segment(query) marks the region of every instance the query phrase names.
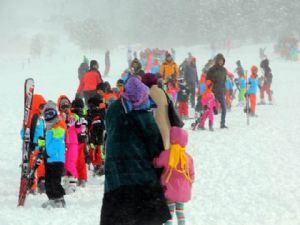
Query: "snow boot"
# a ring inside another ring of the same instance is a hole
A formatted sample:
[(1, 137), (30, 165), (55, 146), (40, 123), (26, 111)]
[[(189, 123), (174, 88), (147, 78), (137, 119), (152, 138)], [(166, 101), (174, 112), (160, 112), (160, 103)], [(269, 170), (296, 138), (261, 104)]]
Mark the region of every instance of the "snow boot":
[(64, 183), (63, 187), (65, 191), (66, 194), (71, 194), (75, 192), (76, 190), (77, 183), (77, 179), (74, 177), (70, 176), (66, 176), (64, 179)]
[(52, 199), (48, 200), (41, 205), (43, 209), (44, 208), (65, 208), (66, 204), (66, 203), (63, 197), (62, 198)]
[(80, 187), (85, 188), (86, 186), (87, 181), (85, 180), (78, 180), (78, 184), (77, 182), (78, 187)]
[(213, 126), (210, 122), (209, 125), (209, 131), (212, 131), (213, 133), (214, 129)]
[(42, 178), (38, 181), (38, 193), (41, 194), (46, 193), (45, 186), (45, 180), (46, 179)]

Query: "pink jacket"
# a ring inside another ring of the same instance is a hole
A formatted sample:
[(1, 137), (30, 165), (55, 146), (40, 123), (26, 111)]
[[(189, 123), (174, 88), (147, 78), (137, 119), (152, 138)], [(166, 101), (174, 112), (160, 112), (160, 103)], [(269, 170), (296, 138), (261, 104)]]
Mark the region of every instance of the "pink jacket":
[(201, 99), (202, 106), (207, 106), (210, 111), (212, 111), (215, 106), (216, 108), (216, 103), (214, 95), (212, 92), (206, 92), (208, 91), (204, 92), (203, 96), (202, 97), (202, 101)]
[(77, 121), (80, 118), (77, 115), (72, 113), (69, 117), (68, 115), (67, 127), (68, 125), (66, 136), (66, 144), (78, 144), (78, 134), (81, 133), (82, 129), (82, 127), (81, 126), (77, 128), (75, 125)]
[[(185, 178), (182, 174), (174, 170), (167, 184), (166, 181), (165, 175), (168, 170), (168, 166), (170, 151), (166, 150), (161, 152), (161, 154), (155, 159), (153, 163), (156, 168), (164, 168), (163, 174), (161, 178), (161, 184), (166, 188), (165, 192), (165, 196), (167, 200), (174, 202), (188, 202), (191, 198), (192, 183)], [(186, 146), (187, 142), (187, 132), (181, 128), (175, 127), (171, 127), (170, 138), (171, 144), (179, 144), (182, 146)], [(189, 171), (192, 180), (194, 180), (194, 165), (191, 156), (187, 154), (188, 157)]]

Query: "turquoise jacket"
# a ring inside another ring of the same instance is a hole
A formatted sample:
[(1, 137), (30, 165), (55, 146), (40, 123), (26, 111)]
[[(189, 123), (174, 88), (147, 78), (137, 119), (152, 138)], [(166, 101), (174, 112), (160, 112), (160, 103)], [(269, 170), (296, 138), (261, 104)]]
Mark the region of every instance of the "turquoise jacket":
[(248, 79), (248, 83), (249, 85), (247, 93), (250, 94), (255, 94), (257, 93), (258, 83), (259, 85), (258, 80), (259, 79), (251, 77)]
[(233, 90), (233, 81), (232, 83), (231, 79), (227, 78), (225, 84), (226, 90)]
[(65, 141), (65, 129), (61, 126), (58, 124), (46, 132), (46, 152), (48, 156), (47, 161), (47, 163), (58, 162), (65, 162), (65, 148), (66, 150)]
[(242, 89), (246, 88), (246, 80), (243, 78), (239, 78), (238, 81), (239, 88)]

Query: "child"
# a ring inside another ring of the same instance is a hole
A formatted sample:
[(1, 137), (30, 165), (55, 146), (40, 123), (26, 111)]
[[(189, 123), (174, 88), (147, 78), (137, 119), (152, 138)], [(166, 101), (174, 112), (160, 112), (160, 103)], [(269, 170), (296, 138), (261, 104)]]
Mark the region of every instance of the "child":
[(71, 101), (65, 96), (63, 95), (58, 98), (58, 108), (61, 118), (65, 121), (67, 126), (66, 139), (66, 161), (65, 166), (66, 172), (66, 176), (64, 180), (64, 187), (67, 194), (69, 194), (76, 191), (77, 180), (78, 176), (77, 168), (78, 148), (78, 140), (77, 136), (81, 131), (81, 126), (82, 125), (78, 124), (79, 120), (79, 116), (71, 112)]
[(78, 121), (76, 126), (81, 125), (81, 132), (77, 135), (78, 141), (78, 156), (76, 166), (78, 174), (78, 186), (83, 187), (87, 186), (86, 185), (87, 179), (87, 171), (86, 167), (85, 156), (87, 136), (87, 121), (85, 118), (84, 107), (84, 103), (82, 99), (78, 98), (72, 101), (72, 107), (71, 112), (74, 113), (79, 116), (79, 121)]
[(161, 177), (161, 183), (165, 188), (165, 198), (167, 199), (172, 219), (168, 221), (164, 225), (171, 225), (175, 210), (176, 210), (176, 214), (179, 225), (185, 224), (184, 207), (184, 203), (188, 202), (191, 198), (191, 192), (192, 184), (194, 180), (194, 167), (192, 158), (186, 152), (185, 146), (187, 145), (188, 139), (188, 133), (184, 129), (177, 127), (172, 127), (170, 131), (170, 143), (171, 141), (170, 149), (162, 152), (161, 153), (158, 158), (154, 159), (154, 167), (159, 168), (164, 168), (163, 174)]
[(204, 93), (203, 94), (202, 99), (201, 101), (204, 112), (202, 113), (201, 120), (199, 124), (199, 128), (203, 130), (204, 130), (205, 123), (207, 116), (209, 119), (209, 129), (210, 131), (214, 131), (213, 127), (214, 119), (214, 114), (217, 114), (216, 106), (216, 102), (215, 97), (212, 91), (213, 85), (212, 81), (208, 80), (206, 82), (206, 89)]
[(180, 117), (184, 118), (188, 118), (189, 117), (188, 104), (189, 97), (190, 91), (183, 85), (185, 84), (180, 84), (180, 89), (177, 95), (177, 99), (179, 108), (179, 113)]
[(246, 75), (242, 74), (240, 75), (239, 76), (239, 77), (237, 81), (237, 86), (239, 90), (238, 101), (239, 102), (238, 105), (241, 106), (239, 105), (244, 105), (245, 99), (245, 95), (247, 91), (246, 85), (246, 81), (245, 76)]
[(258, 85), (257, 73), (258, 69), (254, 64), (251, 68), (251, 75), (249, 79), (248, 80), (249, 87), (247, 91), (247, 95), (249, 96), (250, 106), (250, 116), (256, 116), (255, 112), (256, 106), (256, 96)]
[[(42, 118), (42, 113), (46, 102), (43, 96), (35, 94), (34, 96), (33, 94), (32, 105), (30, 127), (30, 140), (32, 144), (30, 150), (34, 152), (30, 155), (30, 167), (32, 167), (37, 158), (39, 153), (38, 144), (38, 138), (40, 137), (44, 137), (45, 135), (45, 130), (44, 132), (45, 126), (44, 121)], [(36, 171), (35, 178), (31, 191), (35, 194), (36, 190), (40, 193), (44, 193), (45, 191), (45, 168), (44, 161), (42, 160)]]
[(119, 95), (118, 98), (119, 98), (123, 95), (124, 91), (124, 81), (121, 79), (118, 80), (116, 85), (119, 91)]
[(43, 115), (46, 125), (46, 134), (45, 139), (41, 138), (40, 137), (38, 141), (39, 147), (45, 147), (46, 149), (45, 156), (46, 154), (45, 163), (45, 187), (47, 196), (49, 200), (42, 204), (43, 208), (51, 207), (56, 208), (61, 208), (65, 207), (65, 203), (64, 196), (65, 192), (61, 184), (61, 178), (63, 174), (64, 169), (65, 155), (65, 139), (66, 125), (64, 121), (59, 117), (56, 109), (56, 105), (53, 101), (48, 101), (44, 108)]
[(104, 155), (102, 151), (103, 150), (104, 140), (104, 132), (105, 128), (104, 124), (105, 114), (105, 108), (100, 107), (103, 104), (101, 99), (99, 96), (95, 96), (88, 100), (88, 107), (89, 107), (87, 116), (88, 122), (89, 147), (89, 153), (90, 159), (94, 168), (94, 175), (103, 175), (104, 173), (103, 167), (104, 161)]

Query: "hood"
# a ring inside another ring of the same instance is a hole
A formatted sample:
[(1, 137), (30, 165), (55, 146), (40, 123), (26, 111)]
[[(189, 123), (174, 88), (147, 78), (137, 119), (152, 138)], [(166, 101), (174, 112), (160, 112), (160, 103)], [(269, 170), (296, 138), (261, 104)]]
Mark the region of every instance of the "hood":
[(171, 127), (170, 132), (170, 140), (171, 144), (178, 144), (183, 147), (185, 147), (187, 145), (188, 141), (188, 135), (187, 131), (181, 128), (177, 127)]
[(62, 95), (58, 98), (57, 103), (57, 107), (59, 111), (59, 112), (63, 112), (62, 111), (60, 107), (62, 104), (62, 103), (67, 102), (70, 104), (71, 107), (71, 102), (67, 96), (63, 95)]
[(43, 96), (38, 94), (34, 94), (33, 96), (32, 103), (32, 114), (36, 114), (39, 113), (39, 109), (40, 105), (43, 105), (41, 104), (45, 105), (46, 103), (46, 101)]
[(220, 53), (216, 55), (214, 59), (215, 60), (215, 64), (218, 60), (222, 59), (224, 62), (223, 66), (224, 64), (225, 66), (225, 56), (224, 58), (223, 54)]

